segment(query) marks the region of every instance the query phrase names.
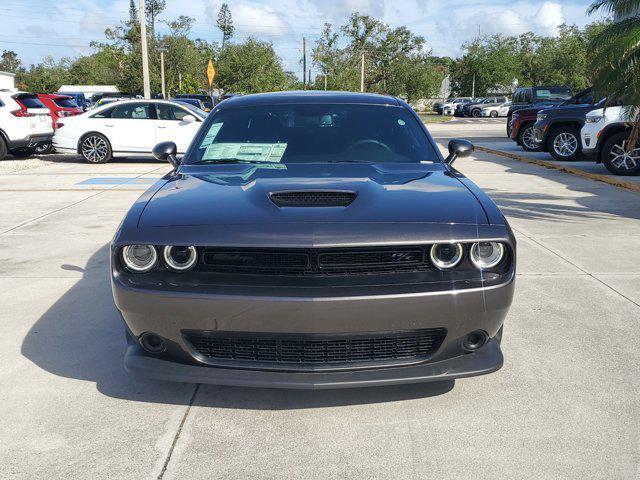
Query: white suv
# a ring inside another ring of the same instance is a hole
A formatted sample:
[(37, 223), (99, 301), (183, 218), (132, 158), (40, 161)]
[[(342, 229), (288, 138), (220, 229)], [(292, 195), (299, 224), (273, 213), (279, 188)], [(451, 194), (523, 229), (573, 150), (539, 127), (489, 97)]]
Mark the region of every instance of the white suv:
[(0, 161), (9, 153), (19, 157), (25, 157), (34, 153), (37, 146), (51, 141), (53, 134), (53, 127), (49, 109), (41, 102), (35, 94), (20, 92), (16, 93), (5, 90), (0, 90)]
[(584, 154), (595, 158), (597, 163), (602, 163), (611, 172), (617, 175), (640, 175), (640, 147), (628, 152), (628, 141), (631, 129), (627, 122), (628, 114), (628, 107), (622, 106), (614, 106), (603, 109), (597, 109), (587, 113), (585, 124), (581, 131), (581, 138)]

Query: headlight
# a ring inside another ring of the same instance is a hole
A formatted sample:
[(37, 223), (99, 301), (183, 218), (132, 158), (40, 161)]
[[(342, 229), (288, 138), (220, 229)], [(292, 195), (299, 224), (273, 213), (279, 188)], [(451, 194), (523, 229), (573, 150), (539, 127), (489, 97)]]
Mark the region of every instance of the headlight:
[(547, 114), (537, 114), (537, 121), (539, 121), (543, 120), (547, 118)]
[(586, 123), (598, 123), (603, 120), (604, 117), (602, 116), (590, 116), (592, 117), (587, 116), (586, 119)]
[(157, 253), (155, 247), (151, 245), (128, 245), (123, 248), (121, 254), (122, 261), (127, 269), (136, 273), (144, 273), (149, 271), (157, 264)]
[(195, 266), (197, 259), (197, 252), (194, 246), (165, 246), (163, 250), (163, 257), (166, 264), (171, 270), (179, 272), (184, 272), (189, 270)]
[(430, 254), (431, 261), (438, 269), (449, 269), (454, 267), (461, 261), (463, 254), (463, 247), (459, 242), (454, 244), (436, 244), (431, 247)]
[(487, 269), (492, 268), (499, 264), (504, 256), (504, 248), (503, 244), (496, 242), (481, 242), (472, 244), (470, 251), (470, 257), (473, 264), (480, 269)]

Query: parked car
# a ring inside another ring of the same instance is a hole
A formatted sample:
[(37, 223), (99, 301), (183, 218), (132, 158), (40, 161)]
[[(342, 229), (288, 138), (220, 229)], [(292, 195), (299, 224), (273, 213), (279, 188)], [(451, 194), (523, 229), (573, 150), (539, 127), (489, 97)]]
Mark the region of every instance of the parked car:
[(628, 152), (628, 142), (631, 131), (631, 125), (627, 122), (629, 107), (619, 106), (596, 109), (587, 114), (585, 124), (581, 131), (581, 141), (584, 154), (596, 159), (596, 163), (603, 163), (605, 168), (616, 175), (628, 176), (633, 175), (640, 175), (640, 145), (631, 152)]
[[(37, 94), (38, 97), (43, 104), (49, 109), (52, 121), (52, 125), (55, 131), (55, 126), (59, 118), (76, 115), (83, 113), (82, 109), (78, 107), (72, 97), (66, 95), (54, 94)], [(43, 144), (36, 146), (35, 153), (40, 154), (45, 154), (49, 153), (53, 150), (53, 146), (51, 142)]]
[(210, 95), (204, 94), (179, 94), (175, 95), (175, 99), (188, 99), (188, 98), (201, 100), (203, 103), (205, 108), (203, 110), (208, 112), (213, 109), (214, 105), (213, 99)]
[(204, 111), (206, 107), (202, 101), (202, 100), (197, 99), (193, 98), (177, 98), (179, 99), (174, 99), (172, 100), (178, 103), (187, 104), (198, 108)]
[(473, 97), (475, 98), (467, 99), (464, 101), (457, 104), (454, 113), (454, 115), (458, 117), (463, 116), (464, 116), (464, 107), (469, 104), (476, 103), (480, 103), (486, 98), (482, 97)]
[(463, 106), (463, 115), (468, 117), (472, 117), (476, 118), (481, 116), (482, 109), (486, 107), (494, 106), (498, 106), (502, 105), (508, 101), (507, 97), (501, 96), (494, 96), (492, 97), (487, 97), (476, 103), (473, 102), (467, 103)]
[(111, 281), (115, 304), (124, 319), (128, 341), (124, 364), (127, 371), (163, 380), (247, 386), (313, 389), (439, 381), (494, 372), (504, 363), (500, 347), (504, 322), (514, 294), (516, 243), (507, 221), (487, 195), (451, 166), (455, 159), (474, 151), (467, 140), (450, 140), (448, 158), (443, 158), (420, 118), (404, 101), (380, 95), (330, 92), (281, 92), (237, 97), (222, 102), (206, 120), (181, 162), (174, 142), (164, 142), (153, 148), (157, 159), (170, 161), (175, 170), (149, 189), (127, 213), (111, 244)]
[(506, 117), (512, 102), (509, 101), (503, 104), (485, 107), (481, 111), (481, 117), (489, 117), (493, 118), (502, 117)]
[(171, 139), (176, 142), (179, 154), (184, 153), (205, 117), (184, 105), (176, 102), (156, 100), (123, 100), (104, 105), (80, 115), (59, 120), (53, 140), (54, 147), (61, 153), (81, 154), (88, 163), (105, 163), (115, 156), (149, 156), (155, 143)]
[(564, 86), (540, 86), (536, 87), (521, 87), (517, 88), (513, 95), (512, 103), (507, 116), (507, 136), (511, 136), (510, 126), (513, 113), (519, 110), (530, 109), (540, 109), (546, 106), (548, 107), (558, 105), (573, 96), (572, 90), (568, 87)]
[(75, 101), (76, 105), (84, 111), (86, 111), (89, 107), (89, 105), (84, 93), (80, 92), (63, 92), (65, 93), (60, 93), (58, 94), (67, 96), (71, 97)]
[(508, 127), (509, 137), (513, 140), (526, 151), (533, 152), (541, 151), (541, 146), (536, 143), (534, 138), (533, 127), (537, 119), (538, 112), (544, 108), (541, 106), (536, 108), (523, 109), (512, 113), (510, 120), (508, 119), (509, 126)]
[(214, 105), (216, 105), (220, 103), (221, 102), (234, 97), (242, 95), (241, 93), (225, 93), (216, 97)]
[(468, 100), (468, 97), (456, 97), (448, 99), (436, 109), (436, 113), (441, 114), (449, 115), (454, 113), (451, 112), (455, 111), (455, 107), (459, 104)]
[(587, 113), (597, 108), (604, 107), (606, 99), (599, 99), (594, 104), (594, 94), (592, 89), (586, 89), (558, 106), (540, 110), (537, 114), (536, 122), (533, 127), (534, 142), (539, 146), (541, 150), (548, 151), (555, 160), (570, 161), (580, 158), (582, 154), (582, 147), (580, 137), (580, 130), (584, 126)]
[(39, 100), (37, 95), (23, 92), (15, 93), (5, 90), (0, 90), (0, 160), (4, 159), (8, 153), (18, 157), (26, 157), (32, 155), (39, 145), (50, 143), (53, 133), (50, 112), (48, 108)]

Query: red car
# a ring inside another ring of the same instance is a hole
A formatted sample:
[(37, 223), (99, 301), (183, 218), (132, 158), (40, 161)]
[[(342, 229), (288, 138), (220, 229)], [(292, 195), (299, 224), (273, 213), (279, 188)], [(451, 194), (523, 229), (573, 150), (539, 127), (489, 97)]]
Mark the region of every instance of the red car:
[(533, 127), (537, 120), (537, 113), (545, 107), (543, 106), (539, 107), (523, 109), (514, 111), (509, 121), (508, 130), (510, 138), (518, 143), (525, 151), (541, 151), (541, 147), (534, 141), (534, 134)]
[[(54, 132), (55, 130), (58, 119), (83, 113), (83, 109), (78, 106), (73, 98), (68, 96), (56, 94), (37, 94), (38, 98), (49, 108), (52, 119)], [(50, 153), (53, 149), (52, 144), (50, 143), (39, 145), (36, 149), (36, 153), (41, 154)]]

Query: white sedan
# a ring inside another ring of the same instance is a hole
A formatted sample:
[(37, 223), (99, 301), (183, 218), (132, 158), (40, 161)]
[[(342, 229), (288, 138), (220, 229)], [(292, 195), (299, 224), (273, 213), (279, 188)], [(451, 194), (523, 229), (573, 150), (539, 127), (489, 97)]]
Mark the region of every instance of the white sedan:
[(511, 101), (503, 104), (494, 106), (486, 107), (481, 110), (481, 117), (489, 117), (493, 118), (502, 117), (507, 117), (508, 115), (509, 109), (511, 105)]
[(184, 154), (206, 116), (205, 112), (193, 107), (175, 102), (158, 100), (128, 100), (107, 104), (80, 115), (65, 118), (58, 121), (53, 143), (56, 150), (62, 153), (79, 154), (89, 163), (105, 163), (115, 156), (129, 157), (134, 156), (150, 156), (153, 147), (159, 142), (172, 141), (177, 145), (178, 154)]

